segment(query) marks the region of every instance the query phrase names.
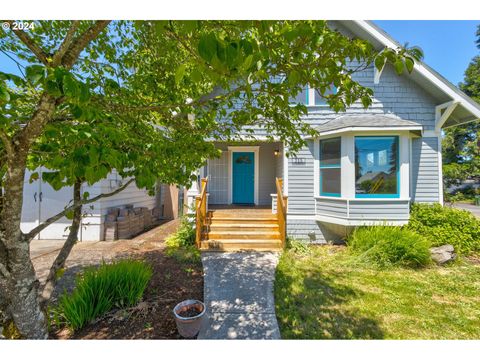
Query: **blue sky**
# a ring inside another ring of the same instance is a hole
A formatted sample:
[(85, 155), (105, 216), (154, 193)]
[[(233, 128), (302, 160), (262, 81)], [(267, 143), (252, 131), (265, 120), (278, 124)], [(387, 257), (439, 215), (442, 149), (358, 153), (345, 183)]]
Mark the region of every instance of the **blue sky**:
[(475, 46), (477, 24), (480, 25), (480, 20), (476, 21), (431, 20), (429, 21), (407, 20), (383, 20), (373, 22), (385, 31), (401, 44), (408, 42), (410, 47), (416, 45), (421, 47), (424, 52), (424, 62), (437, 71), (455, 85), (463, 80), (465, 70), (473, 57), (480, 54), (480, 50)]
[[(405, 20), (383, 20), (374, 22), (388, 33), (395, 39), (403, 45), (406, 41), (411, 46), (415, 45), (419, 46), (423, 49), (425, 56), (424, 61), (446, 78), (456, 85), (463, 80), (464, 72), (472, 58), (476, 55), (480, 54), (480, 50), (475, 47), (475, 35), (477, 26), (480, 21), (454, 21), (450, 20), (446, 21), (434, 20), (427, 21)], [(0, 53), (0, 71), (19, 73), (16, 65), (4, 55)]]

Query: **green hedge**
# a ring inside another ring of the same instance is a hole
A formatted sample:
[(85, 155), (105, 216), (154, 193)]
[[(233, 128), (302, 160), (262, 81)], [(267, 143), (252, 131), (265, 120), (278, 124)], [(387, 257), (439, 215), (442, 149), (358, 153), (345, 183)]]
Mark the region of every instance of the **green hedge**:
[(423, 236), (431, 242), (432, 246), (440, 246), (446, 244), (452, 244), (457, 252), (464, 255), (480, 251), (480, 221), (474, 217), (474, 215), (467, 211), (437, 204), (430, 205), (428, 204), (413, 204), (411, 210), (410, 219), (409, 223), (406, 227)]
[(99, 317), (114, 308), (121, 308), (135, 306), (141, 299), (145, 289), (152, 275), (152, 269), (150, 265), (142, 261), (126, 260), (123, 260), (109, 264), (104, 263), (98, 268), (93, 267), (86, 270), (82, 275), (77, 278), (74, 291), (70, 294), (65, 294), (60, 298), (58, 307), (55, 312), (57, 322), (65, 322), (69, 328), (76, 330), (81, 328), (91, 321)]
[(372, 226), (370, 227), (360, 227), (354, 230), (347, 240), (349, 247), (359, 260), (382, 267), (399, 266), (411, 268), (417, 268), (422, 267), (430, 263), (429, 242), (422, 236), (414, 232), (404, 228), (393, 226)]

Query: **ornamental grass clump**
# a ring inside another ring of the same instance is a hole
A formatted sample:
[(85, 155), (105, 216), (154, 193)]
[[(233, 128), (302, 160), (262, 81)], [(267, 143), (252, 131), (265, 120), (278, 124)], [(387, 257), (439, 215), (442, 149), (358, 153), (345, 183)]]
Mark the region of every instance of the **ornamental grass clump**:
[(93, 320), (101, 316), (114, 308), (122, 308), (131, 307), (137, 304), (141, 299), (145, 289), (152, 275), (152, 267), (148, 264), (142, 261), (134, 260), (122, 260), (109, 264), (104, 263), (97, 268), (93, 267), (86, 270), (82, 275), (77, 278), (74, 291), (70, 294), (64, 294), (60, 299), (56, 314), (57, 321), (66, 323), (67, 326), (74, 330), (78, 330)]
[(352, 252), (356, 255), (358, 260), (381, 267), (385, 267), (398, 266), (410, 268), (419, 268), (428, 265), (431, 261), (429, 249), (430, 245), (428, 241), (422, 236), (414, 232), (404, 228), (393, 226), (372, 226), (358, 228), (352, 233), (348, 239), (348, 244)]

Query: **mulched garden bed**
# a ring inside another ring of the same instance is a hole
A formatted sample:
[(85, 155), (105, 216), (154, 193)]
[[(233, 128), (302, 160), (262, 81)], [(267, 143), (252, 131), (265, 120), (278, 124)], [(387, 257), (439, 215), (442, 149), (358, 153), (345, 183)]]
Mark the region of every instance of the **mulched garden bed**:
[(142, 301), (135, 308), (115, 310), (98, 319), (93, 323), (72, 334), (68, 329), (52, 329), (50, 337), (60, 339), (182, 339), (177, 331), (173, 311), (174, 306), (181, 301), (188, 299), (197, 299), (203, 301), (203, 274), (201, 264), (196, 262), (185, 262), (166, 255), (163, 245), (161, 249), (144, 251), (140, 250), (129, 254), (130, 257), (147, 260), (153, 267), (153, 276), (146, 290)]

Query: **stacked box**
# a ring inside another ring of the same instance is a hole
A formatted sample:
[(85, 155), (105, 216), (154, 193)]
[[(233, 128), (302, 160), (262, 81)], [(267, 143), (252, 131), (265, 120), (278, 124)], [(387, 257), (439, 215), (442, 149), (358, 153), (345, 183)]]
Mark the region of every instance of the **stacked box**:
[(117, 240), (118, 238), (117, 222), (115, 221), (106, 221), (104, 225), (104, 239), (105, 241), (112, 240)]
[(118, 239), (126, 239), (130, 238), (132, 234), (131, 229), (131, 227), (130, 222), (131, 224), (130, 216), (125, 216), (127, 217), (118, 217), (117, 220), (117, 229)]
[(160, 214), (160, 210), (158, 207), (150, 210), (146, 207), (141, 207), (135, 208), (131, 205), (127, 205), (124, 209), (116, 208), (109, 209), (105, 219), (104, 234), (104, 239), (106, 240), (127, 239), (144, 231), (150, 227), (153, 223), (155, 218), (157, 220)]
[(147, 207), (143, 214), (144, 216), (144, 229), (149, 229), (152, 224), (152, 216), (150, 211)]
[(128, 209), (121, 209), (119, 212), (119, 216), (122, 217), (128, 217), (130, 214), (130, 210)]
[(107, 215), (114, 215), (115, 217), (115, 218), (119, 216), (120, 210), (120, 208), (116, 207), (114, 208), (112, 208), (108, 209)]
[(160, 219), (161, 215), (161, 209), (158, 207), (154, 207), (151, 212), (153, 219), (158, 220), (156, 219)]

